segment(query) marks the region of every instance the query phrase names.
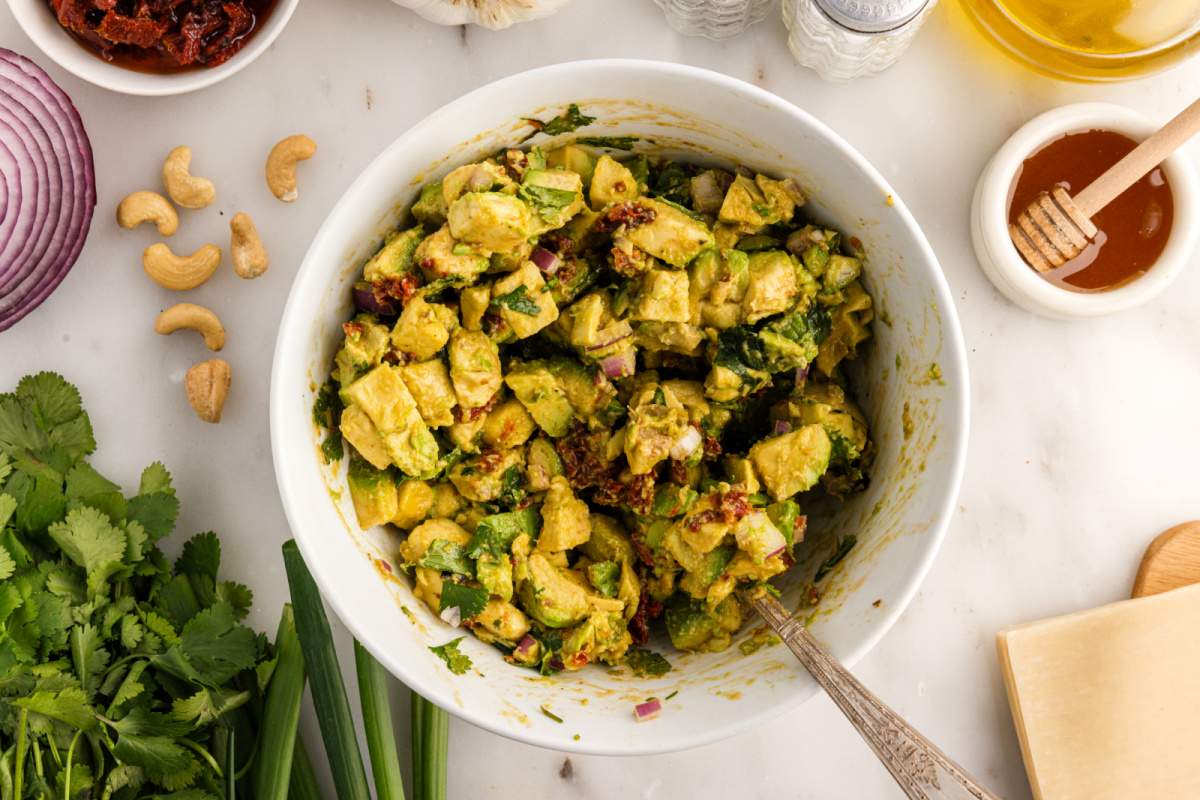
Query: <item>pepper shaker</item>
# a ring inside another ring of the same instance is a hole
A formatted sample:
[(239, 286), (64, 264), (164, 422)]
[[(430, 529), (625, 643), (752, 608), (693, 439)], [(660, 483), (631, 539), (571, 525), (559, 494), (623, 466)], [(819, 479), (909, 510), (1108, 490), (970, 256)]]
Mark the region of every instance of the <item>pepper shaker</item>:
[(891, 66), (910, 45), (917, 32), (938, 0), (782, 0), (783, 19), (789, 31), (789, 48), (798, 62), (817, 71), (824, 79), (844, 80), (876, 74)]
[(670, 27), (682, 34), (718, 40), (737, 35), (750, 26), (764, 19), (772, 0), (653, 0), (663, 11)]

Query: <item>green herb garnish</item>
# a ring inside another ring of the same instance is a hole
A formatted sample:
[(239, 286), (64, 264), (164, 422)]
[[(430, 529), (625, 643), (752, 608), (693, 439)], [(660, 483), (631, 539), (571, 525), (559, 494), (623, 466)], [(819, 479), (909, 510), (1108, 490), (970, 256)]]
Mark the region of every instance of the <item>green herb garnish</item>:
[(630, 648), (626, 655), (626, 663), (636, 676), (655, 678), (663, 676), (673, 668), (665, 657), (658, 653), (642, 648)]
[(484, 589), (447, 581), (443, 583), (440, 601), (439, 612), (452, 608), (459, 608), (461, 620), (468, 620), (482, 612), (488, 601), (488, 592)]
[(429, 647), (429, 650), (442, 659), (453, 674), (459, 675), (463, 674), (472, 667), (471, 658), (459, 651), (459, 643), (466, 637), (459, 637), (442, 645)]
[(490, 303), (491, 307), (503, 307), (515, 312), (530, 316), (538, 316), (541, 312), (541, 307), (527, 295), (528, 290), (526, 286), (522, 284), (509, 292), (491, 299)]
[(534, 127), (534, 135), (539, 132), (552, 136), (571, 132), (581, 127), (585, 127), (595, 121), (595, 117), (588, 116), (582, 113), (577, 104), (571, 103), (564, 113), (547, 121), (543, 121), (531, 118), (523, 119)]
[(627, 151), (632, 150), (639, 137), (635, 136), (598, 136), (594, 137), (580, 137), (577, 141), (581, 144), (605, 148), (621, 150)]
[(827, 575), (837, 564), (841, 562), (855, 545), (857, 540), (856, 536), (849, 535), (839, 540), (835, 552), (826, 561), (821, 564), (813, 578), (814, 582), (819, 581)]
[(470, 577), (474, 576), (475, 570), (471, 559), (467, 557), (464, 545), (445, 539), (435, 539), (429, 545), (425, 552), (417, 562), (418, 566), (424, 567), (444, 572), (456, 573)]

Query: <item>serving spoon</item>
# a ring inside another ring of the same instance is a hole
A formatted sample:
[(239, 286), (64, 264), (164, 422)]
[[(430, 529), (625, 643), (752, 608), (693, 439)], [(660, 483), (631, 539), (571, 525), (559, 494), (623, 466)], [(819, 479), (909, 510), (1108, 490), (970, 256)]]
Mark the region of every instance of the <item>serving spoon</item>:
[(857, 681), (850, 672), (834, 659), (803, 625), (772, 596), (764, 595), (750, 601), (756, 611), (787, 646), (857, 729), (908, 797), (917, 800), (1001, 800), (998, 796), (985, 789), (963, 769)]
[(1019, 216), (1016, 223), (1009, 225), (1010, 238), (1025, 260), (1041, 273), (1060, 266), (1079, 255), (1097, 234), (1098, 230), (1091, 218), (1170, 155), (1200, 130), (1200, 100), (1199, 98), (1102, 174), (1072, 198), (1061, 186), (1048, 193), (1043, 191)]

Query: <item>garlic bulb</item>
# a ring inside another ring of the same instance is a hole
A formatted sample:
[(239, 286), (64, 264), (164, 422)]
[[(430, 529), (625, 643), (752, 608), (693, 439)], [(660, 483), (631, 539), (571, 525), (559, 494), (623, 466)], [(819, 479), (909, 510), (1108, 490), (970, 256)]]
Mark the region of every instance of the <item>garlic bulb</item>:
[(493, 30), (505, 29), (515, 23), (537, 19), (551, 15), (570, 0), (394, 0), (397, 4), (411, 9), (429, 21), (444, 25), (477, 24)]

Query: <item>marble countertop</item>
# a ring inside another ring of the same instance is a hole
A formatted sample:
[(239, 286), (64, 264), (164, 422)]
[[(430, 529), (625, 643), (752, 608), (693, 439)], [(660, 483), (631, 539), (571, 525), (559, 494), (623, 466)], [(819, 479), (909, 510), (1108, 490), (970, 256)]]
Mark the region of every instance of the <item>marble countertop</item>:
[[(705, 66), (760, 85), (822, 118), (873, 161), (906, 201), (940, 256), (963, 323), (971, 362), (973, 427), (965, 483), (945, 546), (916, 599), (886, 638), (854, 670), (859, 678), (1000, 795), (1015, 800), (1029, 795), (994, 653), (994, 633), (1004, 626), (1126, 597), (1142, 550), (1155, 533), (1200, 514), (1195, 455), (1200, 445), (1194, 398), (1200, 397), (1200, 270), (1186, 271), (1166, 296), (1138, 310), (1094, 322), (1060, 323), (1038, 319), (1004, 301), (978, 270), (968, 237), (968, 208), (975, 179), (994, 149), (1025, 119), (1062, 103), (1099, 99), (1123, 103), (1162, 120), (1189, 102), (1200, 80), (1200, 60), (1146, 80), (1115, 86), (1074, 85), (1036, 76), (1001, 58), (970, 26), (956, 1), (943, 2), (900, 64), (879, 78), (842, 85), (826, 84), (791, 61), (777, 15), (724, 44), (687, 38), (670, 31), (651, 0), (577, 0), (553, 18), (502, 32), (434, 26), (384, 0), (303, 2), (283, 35), (261, 59), (231, 80), (196, 94), (156, 99), (121, 96), (85, 84), (47, 61), (0, 6), (0, 45), (34, 57), (67, 89), (80, 109), (96, 151), (99, 203), (89, 242), (72, 274), (43, 306), (0, 338), (0, 388), (39, 368), (58, 370), (80, 386), (96, 428), (100, 471), (132, 487), (143, 464), (161, 458), (174, 473), (184, 507), (178, 534), (213, 528), (222, 534), (228, 571), (256, 591), (255, 626), (273, 630), (287, 588), (277, 547), (289, 536), (273, 479), (267, 424), (268, 367), (286, 291), (314, 231), (353, 177), (395, 136), (440, 105), (486, 82), (538, 65), (591, 57), (643, 57)], [(699, 750), (650, 758), (570, 757), (509, 741), (454, 721), (450, 797), (692, 798), (888, 798), (902, 795), (836, 708), (823, 696), (755, 731)], [(199, 424), (184, 400), (182, 374), (206, 352), (191, 337), (155, 337), (152, 318), (175, 298), (145, 279), (138, 259), (153, 233), (120, 231), (111, 221), (117, 200), (131, 190), (155, 185), (162, 156), (181, 142), (193, 147), (195, 169), (220, 187), (215, 206), (187, 213), (173, 244), (187, 251), (208, 240), (227, 242), (229, 217), (239, 209), (252, 213), (272, 254), (272, 270), (255, 282), (241, 282), (227, 269), (187, 298), (218, 309), (227, 325), (234, 384), (221, 426)], [(264, 154), (277, 139), (301, 131), (320, 143), (317, 157), (302, 167), (299, 202), (286, 207), (270, 198), (260, 176)], [(335, 622), (335, 633), (352, 683), (350, 636)], [(310, 742), (318, 741), (310, 708), (305, 709)]]

